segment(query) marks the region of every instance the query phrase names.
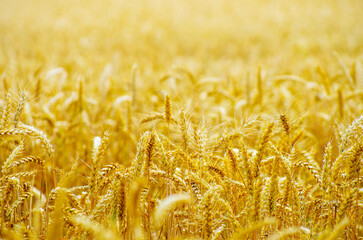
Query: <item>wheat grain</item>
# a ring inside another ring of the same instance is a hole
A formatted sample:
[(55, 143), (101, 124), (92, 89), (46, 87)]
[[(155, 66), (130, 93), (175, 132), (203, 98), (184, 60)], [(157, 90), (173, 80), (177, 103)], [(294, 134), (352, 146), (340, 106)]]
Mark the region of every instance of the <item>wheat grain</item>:
[[(356, 1), (294, 1), (280, 1), (277, 9), (274, 2), (250, 1), (248, 5), (238, 1), (154, 1), (102, 2), (91, 0), (86, 3), (64, 1), (47, 2), (35, 0), (28, 4), (3, 0), (4, 7), (0, 9), (1, 34), (0, 75), (1, 86), (0, 113), (0, 239), (151, 239), (358, 239), (362, 234), (362, 158), (363, 122), (361, 46), (362, 32), (356, 23), (362, 21), (361, 4)], [(301, 29), (303, 22), (305, 35), (285, 29)], [(339, 49), (335, 59), (324, 53)], [(329, 37), (311, 41), (320, 35)], [(350, 31), (348, 43), (345, 29)], [(339, 17), (332, 17), (339, 9)], [(330, 26), (337, 26), (333, 34)]]

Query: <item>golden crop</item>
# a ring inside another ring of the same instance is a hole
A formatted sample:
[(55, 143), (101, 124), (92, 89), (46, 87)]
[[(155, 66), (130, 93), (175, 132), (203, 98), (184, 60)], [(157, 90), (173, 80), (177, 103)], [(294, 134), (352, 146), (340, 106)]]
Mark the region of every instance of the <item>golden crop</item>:
[(360, 239), (363, 235), (362, 181), (363, 123), (363, 26), (363, 0), (298, 0), (294, 1), (238, 0), (213, 1), (201, 0), (168, 1), (62, 0), (3, 0), (0, 6), (0, 239), (266, 239)]

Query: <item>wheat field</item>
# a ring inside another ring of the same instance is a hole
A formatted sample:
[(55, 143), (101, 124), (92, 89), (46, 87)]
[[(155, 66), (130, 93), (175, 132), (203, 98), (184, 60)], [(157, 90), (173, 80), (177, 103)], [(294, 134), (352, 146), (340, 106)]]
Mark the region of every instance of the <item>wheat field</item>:
[(0, 7), (0, 239), (219, 239), (269, 239), (363, 239), (363, 233), (363, 157), (363, 0), (294, 0), (240, 0), (209, 1), (205, 0), (137, 0), (133, 1), (65, 0), (2, 0)]

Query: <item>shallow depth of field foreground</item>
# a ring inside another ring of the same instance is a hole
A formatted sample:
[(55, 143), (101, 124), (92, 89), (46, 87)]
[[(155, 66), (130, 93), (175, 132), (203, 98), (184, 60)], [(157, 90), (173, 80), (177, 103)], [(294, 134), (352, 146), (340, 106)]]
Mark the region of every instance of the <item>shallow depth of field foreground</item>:
[(100, 0), (2, 0), (0, 7), (0, 239), (98, 239), (102, 240), (125, 239), (208, 239), (271, 239), (362, 239), (363, 233), (363, 27), (362, 0), (274, 0), (182, 0), (138, 0), (132, 1)]

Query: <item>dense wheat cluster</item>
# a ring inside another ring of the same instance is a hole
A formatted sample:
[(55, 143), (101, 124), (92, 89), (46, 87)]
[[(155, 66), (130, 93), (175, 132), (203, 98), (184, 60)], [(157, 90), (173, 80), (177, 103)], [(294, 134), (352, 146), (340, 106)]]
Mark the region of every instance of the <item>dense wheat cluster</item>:
[(198, 0), (172, 1), (160, 0), (148, 1), (84, 0), (78, 1), (4, 0), (0, 5), (0, 239), (239, 239), (361, 239), (363, 235), (363, 173), (362, 169), (363, 143), (363, 1), (354, 0), (238, 1), (232, 0), (216, 1)]

